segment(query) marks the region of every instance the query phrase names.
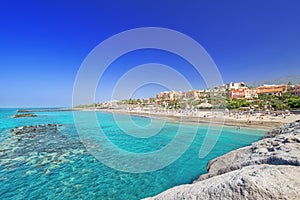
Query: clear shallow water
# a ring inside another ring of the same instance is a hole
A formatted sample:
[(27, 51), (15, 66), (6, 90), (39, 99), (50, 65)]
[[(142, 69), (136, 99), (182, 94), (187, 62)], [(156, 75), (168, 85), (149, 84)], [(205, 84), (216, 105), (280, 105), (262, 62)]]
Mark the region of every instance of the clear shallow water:
[[(265, 132), (249, 129), (241, 130), (225, 127), (217, 143), (211, 152), (203, 160), (197, 157), (206, 132), (206, 126), (200, 126), (193, 142), (186, 152), (177, 160), (170, 165), (157, 171), (145, 173), (129, 173), (117, 171), (104, 165), (90, 154), (81, 143), (74, 124), (72, 112), (35, 112), (39, 116), (35, 118), (10, 118), (16, 113), (17, 109), (0, 109), (0, 199), (139, 199), (157, 194), (176, 185), (190, 183), (200, 175), (206, 172), (206, 164), (212, 159), (233, 150), (259, 140)], [(97, 117), (108, 138), (116, 145), (126, 150), (139, 153), (158, 150), (168, 144), (175, 136), (179, 125), (172, 123), (167, 123), (157, 135), (148, 139), (136, 138), (122, 132), (115, 123), (111, 114), (98, 112)], [(34, 139), (18, 140), (16, 136), (9, 131), (11, 128), (28, 125), (50, 124), (61, 124), (58, 133), (47, 132)], [(133, 121), (140, 126), (146, 126), (151, 120), (141, 117), (132, 117)], [(120, 123), (126, 124), (128, 119), (120, 114), (118, 118)], [(90, 127), (87, 132), (93, 134), (94, 130)], [(79, 112), (83, 117), (87, 113)]]

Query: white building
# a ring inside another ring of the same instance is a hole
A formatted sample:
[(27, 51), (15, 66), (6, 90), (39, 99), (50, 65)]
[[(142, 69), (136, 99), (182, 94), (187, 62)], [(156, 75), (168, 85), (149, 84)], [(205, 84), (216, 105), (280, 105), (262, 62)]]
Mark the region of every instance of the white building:
[(237, 83), (233, 82), (230, 82), (228, 85), (228, 89), (231, 90), (236, 90), (244, 88), (247, 88), (244, 82), (235, 82)]

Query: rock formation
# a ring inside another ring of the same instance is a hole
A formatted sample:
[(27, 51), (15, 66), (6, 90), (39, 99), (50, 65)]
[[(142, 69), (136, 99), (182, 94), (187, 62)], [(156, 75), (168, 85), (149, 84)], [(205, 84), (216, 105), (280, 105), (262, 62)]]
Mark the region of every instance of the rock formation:
[[(43, 124), (39, 125), (23, 126), (11, 129), (3, 134), (5, 137), (0, 138), (0, 162), (1, 170), (9, 172), (16, 170), (21, 166), (26, 166), (30, 170), (25, 175), (29, 175), (34, 172), (35, 174), (37, 169), (42, 170), (46, 173), (48, 173), (53, 169), (61, 167), (61, 164), (74, 162), (73, 160), (79, 155), (84, 154), (88, 155), (89, 154), (86, 150), (81, 141), (73, 138), (61, 131), (64, 127), (58, 124)], [(91, 142), (87, 144), (94, 144)], [(99, 148), (97, 145), (95, 148)]]
[(13, 118), (17, 118), (28, 117), (37, 117), (37, 115), (29, 113), (23, 113), (21, 114), (17, 114), (13, 116)]
[(212, 160), (208, 163), (207, 168), (208, 173), (200, 176), (193, 184), (178, 186), (170, 189), (156, 196), (148, 199), (299, 199), (300, 195), (300, 120), (292, 123), (283, 125), (279, 128), (267, 133), (264, 139), (254, 143), (250, 146), (244, 147), (230, 152), (222, 156)]

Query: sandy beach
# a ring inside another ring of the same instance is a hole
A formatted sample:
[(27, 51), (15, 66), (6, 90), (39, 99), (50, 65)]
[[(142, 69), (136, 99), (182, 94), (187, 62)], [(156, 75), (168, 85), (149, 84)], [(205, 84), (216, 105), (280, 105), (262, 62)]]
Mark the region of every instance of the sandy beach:
[(167, 121), (190, 124), (207, 124), (211, 123), (215, 125), (219, 125), (234, 126), (239, 129), (244, 127), (265, 130), (270, 130), (279, 126), (283, 124), (290, 123), (297, 120), (300, 120), (300, 114), (287, 113), (283, 115), (278, 115), (261, 113), (247, 114), (238, 113), (221, 111), (180, 111), (162, 110), (154, 111), (137, 110), (115, 109), (93, 109), (75, 108), (71, 110), (89, 111), (106, 112), (118, 114), (122, 114), (139, 116), (160, 119)]

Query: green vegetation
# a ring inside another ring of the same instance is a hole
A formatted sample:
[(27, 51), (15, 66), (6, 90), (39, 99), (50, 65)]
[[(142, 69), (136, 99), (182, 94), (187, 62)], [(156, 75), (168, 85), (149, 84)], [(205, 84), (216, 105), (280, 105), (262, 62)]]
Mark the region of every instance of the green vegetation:
[(175, 99), (171, 101), (170, 101), (168, 105), (168, 108), (171, 109), (176, 109), (181, 108), (179, 107), (184, 105), (182, 104), (180, 104), (180, 100), (179, 99)]
[(252, 104), (251, 103), (243, 99), (233, 99), (231, 100), (227, 100), (226, 108), (227, 107), (229, 109), (237, 109), (243, 107), (248, 107)]
[(289, 98), (287, 103), (290, 108), (300, 108), (300, 97), (293, 97)]
[(117, 106), (131, 106), (129, 107), (140, 106), (145, 107), (149, 105), (156, 106), (161, 106), (167, 109), (203, 109), (220, 108), (222, 109), (227, 108), (231, 110), (239, 109), (242, 110), (252, 109), (255, 110), (281, 110), (300, 109), (300, 96), (293, 96), (292, 93), (291, 87), (289, 87), (288, 91), (280, 96), (276, 96), (275, 94), (260, 94), (258, 97), (251, 100), (241, 99), (228, 99), (227, 92), (220, 92), (208, 93), (205, 97), (203, 96), (198, 99), (192, 98), (186, 98), (180, 97), (172, 100), (151, 98), (147, 99), (129, 99), (116, 102), (94, 104), (88, 105), (80, 105), (76, 108), (109, 108)]
[(296, 109), (300, 108), (300, 97), (294, 96), (290, 94), (292, 93), (287, 92), (282, 96), (277, 96), (273, 94), (260, 94), (258, 98), (251, 100), (253, 101), (249, 101), (242, 99), (237, 99), (227, 100), (227, 106), (225, 106), (229, 109), (238, 109), (244, 107), (249, 107), (261, 109), (280, 110), (292, 109)]

